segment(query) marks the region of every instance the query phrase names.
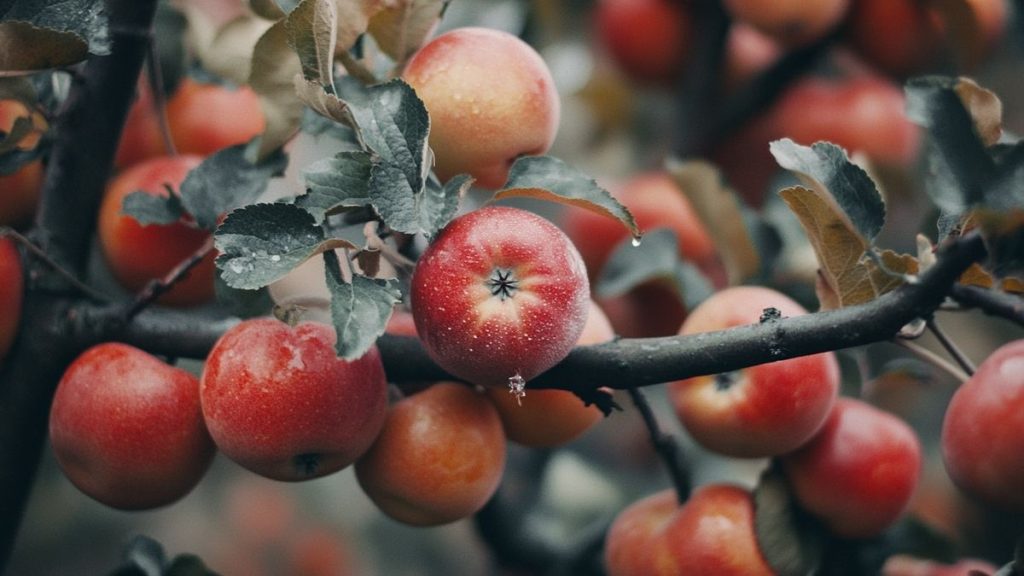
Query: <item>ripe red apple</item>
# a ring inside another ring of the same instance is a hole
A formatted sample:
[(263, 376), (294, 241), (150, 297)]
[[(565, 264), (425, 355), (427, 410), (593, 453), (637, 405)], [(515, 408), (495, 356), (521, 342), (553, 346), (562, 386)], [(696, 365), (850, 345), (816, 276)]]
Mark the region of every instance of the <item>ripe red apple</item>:
[(24, 284), (24, 276), (20, 256), (13, 240), (9, 238), (0, 236), (0, 362), (2, 362), (13, 343), (17, 334), (22, 307)]
[(963, 490), (991, 504), (1018, 511), (1024, 511), (1024, 453), (1021, 449), (1021, 438), (1024, 433), (1024, 340), (1016, 340), (1003, 346), (991, 354), (978, 368), (974, 375), (955, 392), (944, 417), (941, 442), (946, 469), (954, 482)]
[(725, 0), (724, 5), (737, 21), (745, 22), (782, 43), (790, 46), (810, 43), (822, 37), (838, 25), (845, 15), (850, 5), (850, 0), (821, 0), (810, 2), (803, 0)]
[[(123, 199), (134, 191), (142, 191), (155, 196), (167, 196), (167, 185), (176, 191), (189, 172), (202, 161), (198, 156), (165, 156), (151, 159), (122, 172), (109, 183), (100, 208), (98, 230), (100, 245), (107, 263), (118, 282), (126, 289), (133, 292), (142, 289), (150, 280), (163, 277), (198, 250), (209, 238), (211, 233), (193, 226), (184, 219), (169, 225), (142, 225), (133, 218), (122, 214)], [(215, 256), (212, 250), (187, 276), (159, 299), (159, 303), (176, 306), (192, 306), (208, 302), (214, 298)]]
[(735, 22), (730, 26), (727, 40), (724, 79), (725, 86), (729, 91), (742, 87), (744, 83), (776, 62), (783, 52), (778, 43), (753, 27), (742, 22)]
[(914, 162), (917, 156), (921, 140), (919, 128), (908, 119), (905, 112), (905, 97), (901, 88), (888, 80), (876, 76), (864, 75), (850, 78), (834, 79), (810, 77), (797, 83), (783, 94), (771, 113), (778, 133), (806, 146), (820, 140), (833, 142), (851, 153), (860, 151), (876, 162), (892, 165), (907, 166)]
[(504, 386), (516, 375), (528, 380), (549, 369), (564, 358), (575, 345), (586, 321), (589, 293), (585, 267), (572, 242), (552, 223), (530, 212), (514, 208), (493, 206), (476, 210), (452, 220), (432, 241), (418, 262), (411, 281), (410, 298), (417, 331), (428, 354), (443, 368), (459, 378), (478, 384)]
[[(186, 76), (166, 102), (166, 116), (172, 140), (178, 154), (206, 156), (227, 147), (246, 142), (265, 131), (265, 122), (259, 98), (250, 87), (228, 88), (220, 85), (201, 83)], [(115, 159), (115, 166), (124, 169), (148, 159), (168, 155), (153, 101), (153, 95), (147, 84), (140, 81), (139, 96), (129, 111)]]
[(217, 342), (207, 358), (200, 385), (203, 415), (214, 441), (224, 454), (247, 469), (272, 479), (294, 481), (316, 478), (346, 467), (367, 450), (382, 427), (387, 408), (387, 390), (382, 362), (375, 346), (363, 356), (350, 362), (337, 357), (334, 347), (336, 336), (332, 326), (308, 322), (293, 327), (268, 317), (244, 321), (226, 332)]
[[(610, 187), (611, 194), (630, 211), (642, 231), (646, 232), (656, 228), (667, 227), (673, 230), (678, 238), (680, 253), (714, 280), (724, 280), (724, 273), (718, 260), (713, 241), (683, 192), (666, 172), (647, 172), (636, 175), (617, 187)], [(628, 230), (617, 220), (582, 209), (569, 209), (564, 213), (563, 228), (579, 250), (592, 279), (597, 278), (602, 268), (616, 246), (628, 237)]]
[[(687, 430), (698, 443), (715, 452), (736, 457), (762, 457), (779, 455), (795, 449), (812, 437), (828, 416), (837, 395), (840, 379), (838, 364), (833, 353), (822, 353), (764, 364), (725, 374), (697, 377), (670, 383), (669, 393), (677, 414)], [(783, 294), (769, 288), (753, 286), (737, 286), (715, 293), (690, 313), (680, 330), (680, 334), (688, 335), (757, 323), (766, 307), (776, 308), (786, 318), (806, 313), (802, 306)]]
[(205, 428), (200, 408), (198, 379), (189, 372), (168, 365), (144, 351), (120, 343), (104, 343), (85, 351), (67, 368), (55, 392), (49, 417), (49, 434), (56, 458), (68, 479), (85, 494), (111, 507), (134, 510), (155, 508), (175, 501), (187, 494), (201, 479), (214, 455), (214, 446)]
[(667, 490), (637, 501), (619, 513), (607, 533), (605, 543), (605, 564), (609, 576), (675, 576), (683, 574), (713, 574), (719, 576), (768, 576), (774, 574), (763, 558), (754, 531), (754, 507), (750, 493), (739, 487), (719, 484), (705, 486), (695, 491), (688, 501), (680, 506), (673, 491)]
[(419, 526), (446, 524), (469, 516), (480, 510), (497, 489), (504, 469), (506, 445), (500, 417), (486, 397), (467, 385), (444, 381), (401, 400), (391, 408), (383, 429), (371, 448), (355, 465), (356, 476), (363, 490), (385, 514), (403, 523)]
[(533, 48), (513, 35), (496, 30), (470, 27), (452, 30), (428, 42), (408, 61), (403, 77), (416, 91), (431, 116), (429, 143), (435, 155), (435, 170), (442, 181), (460, 173), (470, 173), (478, 186), (494, 189), (506, 182), (510, 165), (520, 156), (542, 154), (550, 148), (558, 128), (560, 104), (552, 76), (545, 63)]
[(597, 36), (612, 58), (631, 79), (642, 83), (669, 86), (680, 75), (689, 50), (692, 33), (692, 20), (688, 4), (671, 0), (601, 0), (595, 5), (594, 16)]
[[(518, 399), (506, 389), (490, 386), (486, 392), (496, 407), (508, 439), (519, 444), (532, 447), (551, 447), (563, 445), (577, 438), (602, 419), (602, 412), (595, 405), (586, 405), (574, 393), (562, 390), (529, 390), (526, 395)], [(577, 342), (577, 346), (602, 343), (612, 340), (615, 335), (607, 317), (597, 305), (591, 302), (586, 322)]]
[[(10, 174), (0, 174), (0, 226), (21, 226), (29, 223), (35, 213), (44, 175), (42, 161), (34, 160)], [(30, 116), (30, 111), (20, 102), (13, 100), (0, 100), (0, 132), (9, 133), (18, 117)], [(37, 145), (39, 138), (38, 134), (31, 134), (19, 142), (18, 148), (29, 151)]]
[(903, 421), (864, 402), (850, 398), (839, 398), (820, 432), (801, 448), (782, 457), (783, 468), (800, 505), (812, 514), (820, 518), (834, 534), (847, 538), (868, 538), (880, 533), (904, 513), (913, 495), (921, 469), (921, 447), (915, 432)]
[(597, 297), (598, 302), (604, 310), (616, 334), (626, 338), (654, 337), (676, 335), (687, 315), (687, 310), (678, 291), (670, 282), (660, 279), (654, 279), (640, 284), (621, 295), (610, 297)]

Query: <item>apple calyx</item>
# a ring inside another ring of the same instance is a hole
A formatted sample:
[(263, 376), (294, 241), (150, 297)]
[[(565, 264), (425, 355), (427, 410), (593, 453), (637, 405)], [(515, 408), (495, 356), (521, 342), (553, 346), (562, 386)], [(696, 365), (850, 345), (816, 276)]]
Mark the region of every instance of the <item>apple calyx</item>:
[(513, 269), (505, 268), (495, 268), (486, 282), (492, 296), (496, 296), (503, 302), (507, 299), (512, 298), (519, 289), (519, 281), (515, 274)]

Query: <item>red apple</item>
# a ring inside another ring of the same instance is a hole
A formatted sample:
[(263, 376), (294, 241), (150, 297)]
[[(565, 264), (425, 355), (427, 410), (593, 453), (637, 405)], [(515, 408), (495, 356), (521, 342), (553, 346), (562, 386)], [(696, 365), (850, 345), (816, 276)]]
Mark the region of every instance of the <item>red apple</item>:
[(802, 507), (822, 520), (833, 533), (844, 538), (866, 538), (876, 536), (898, 519), (908, 507), (919, 477), (921, 466), (921, 447), (915, 432), (902, 420), (861, 401), (850, 398), (840, 398), (819, 433), (797, 451), (783, 456), (782, 464), (795, 496)]
[(1003, 346), (991, 354), (978, 368), (974, 375), (955, 392), (944, 417), (941, 442), (946, 469), (954, 482), (964, 491), (1001, 508), (1024, 512), (1024, 453), (1021, 449), (1021, 439), (1024, 432), (1024, 340), (1016, 340)]
[[(602, 419), (602, 412), (595, 405), (585, 405), (579, 397), (572, 392), (551, 389), (529, 390), (525, 396), (518, 398), (505, 389), (496, 387), (489, 387), (486, 392), (497, 409), (508, 439), (519, 444), (532, 447), (551, 447), (563, 445), (577, 438)], [(577, 346), (609, 342), (615, 335), (607, 317), (597, 305), (591, 302), (586, 322), (577, 342)]]
[[(201, 83), (186, 76), (166, 102), (166, 115), (171, 138), (178, 154), (206, 156), (226, 147), (247, 142), (264, 131), (265, 122), (259, 98), (250, 87), (228, 88), (220, 85)], [(152, 96), (147, 84), (140, 82), (139, 96), (128, 113), (114, 163), (119, 168), (127, 168), (148, 159), (168, 155)]]
[(403, 523), (419, 526), (446, 524), (469, 516), (480, 510), (497, 489), (504, 469), (506, 444), (500, 418), (486, 397), (470, 387), (460, 383), (447, 382), (436, 384), (423, 391), (403, 399), (391, 408), (383, 429), (368, 453), (355, 463), (356, 476), (364, 491), (385, 514)]
[(597, 300), (605, 311), (615, 333), (620, 336), (628, 338), (654, 337), (676, 335), (687, 315), (687, 310), (676, 287), (669, 282), (661, 279), (656, 279), (639, 284), (624, 294), (611, 297), (597, 297)]
[[(0, 226), (21, 226), (29, 223), (35, 213), (41, 188), (43, 183), (44, 171), (41, 161), (35, 160), (22, 166), (11, 174), (0, 174)], [(38, 126), (43, 122), (35, 117), (22, 103), (14, 100), (0, 100), (0, 132), (9, 133), (18, 117), (32, 117), (40, 130), (44, 130), (45, 126)], [(24, 150), (30, 150), (36, 146), (39, 140), (39, 134), (30, 134), (18, 143), (17, 148)]]
[(55, 392), (49, 417), (49, 435), (57, 461), (70, 481), (88, 496), (115, 508), (136, 510), (153, 508), (174, 502), (189, 492), (201, 479), (214, 455), (214, 448), (203, 422), (199, 401), (199, 382), (191, 373), (168, 365), (142, 350), (118, 343), (96, 345), (82, 354), (67, 368)]
[[(669, 393), (677, 414), (687, 430), (698, 443), (715, 452), (736, 457), (762, 457), (779, 455), (794, 450), (812, 437), (828, 416), (837, 395), (840, 379), (838, 364), (833, 353), (822, 353), (764, 364), (725, 374), (697, 377), (670, 383)], [(783, 294), (768, 288), (753, 286), (740, 286), (718, 291), (690, 313), (679, 332), (688, 335), (757, 323), (766, 307), (776, 308), (786, 318), (806, 313), (802, 306)]]
[(543, 60), (532, 47), (510, 34), (496, 30), (469, 27), (452, 30), (428, 42), (407, 63), (403, 77), (416, 91), (430, 115), (429, 144), (435, 155), (435, 170), (442, 181), (460, 173), (470, 173), (476, 180), (476, 184), (486, 188), (497, 188), (506, 181), (510, 166), (519, 156), (543, 154), (550, 148), (558, 128), (560, 104), (552, 76)]
[[(115, 278), (125, 289), (135, 292), (146, 286), (150, 280), (162, 278), (197, 251), (210, 238), (211, 232), (197, 228), (185, 219), (169, 225), (142, 225), (133, 218), (121, 213), (125, 197), (137, 190), (156, 196), (168, 195), (167, 185), (176, 191), (189, 172), (202, 161), (198, 156), (169, 156), (151, 159), (121, 173), (110, 182), (100, 208), (98, 227), (99, 242), (108, 265)], [(160, 303), (177, 306), (191, 306), (209, 302), (214, 296), (215, 254), (211, 251), (187, 276), (159, 299)]]
[(734, 90), (742, 87), (744, 83), (776, 62), (783, 52), (778, 43), (750, 25), (740, 22), (734, 22), (730, 27), (727, 40), (724, 83), (727, 89)]
[(688, 501), (680, 506), (673, 491), (666, 490), (633, 503), (617, 516), (605, 537), (605, 564), (609, 576), (675, 576), (685, 574), (704, 574), (720, 576), (770, 576), (774, 573), (763, 558), (754, 531), (754, 507), (750, 493), (739, 487), (727, 485), (707, 485), (695, 491)]
[(963, 559), (953, 564), (945, 564), (901, 554), (897, 554), (888, 558), (882, 568), (881, 576), (975, 576), (975, 574), (988, 575), (995, 574), (999, 568), (986, 561), (972, 559)]
[(822, 37), (837, 26), (845, 15), (850, 5), (850, 0), (819, 0), (810, 2), (803, 0), (724, 0), (724, 5), (736, 20), (747, 23), (782, 43), (790, 46), (810, 43)]
[(367, 450), (383, 424), (387, 406), (387, 387), (380, 355), (375, 346), (357, 360), (347, 361), (337, 357), (334, 347), (336, 336), (332, 326), (309, 322), (293, 327), (273, 319), (262, 318), (244, 321), (226, 332), (217, 342), (207, 358), (200, 385), (203, 415), (214, 441), (224, 454), (247, 469), (272, 479), (294, 481), (320, 477), (346, 467)]
[(417, 331), (428, 354), (443, 368), (455, 376), (477, 384), (505, 386), (517, 375), (528, 381), (562, 360), (575, 345), (586, 321), (589, 293), (585, 267), (573, 244), (557, 227), (537, 215), (517, 208), (492, 206), (479, 209), (452, 220), (432, 241), (418, 262), (411, 281), (410, 298)]
[(601, 0), (595, 5), (594, 14), (596, 34), (613, 59), (627, 75), (638, 82), (668, 86), (680, 75), (688, 52), (692, 34), (692, 18), (687, 4), (673, 0)]
[(13, 240), (9, 238), (0, 236), (0, 362), (2, 362), (13, 343), (17, 334), (23, 302), (24, 278), (20, 256)]

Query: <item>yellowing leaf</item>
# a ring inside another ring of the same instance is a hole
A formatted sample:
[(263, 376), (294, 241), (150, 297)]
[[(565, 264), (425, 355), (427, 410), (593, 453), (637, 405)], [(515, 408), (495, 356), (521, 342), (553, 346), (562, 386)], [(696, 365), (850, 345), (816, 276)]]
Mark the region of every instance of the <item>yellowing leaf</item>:
[(1003, 112), (1001, 100), (992, 92), (980, 86), (970, 78), (959, 78), (954, 90), (971, 116), (978, 134), (986, 146), (992, 146), (998, 142), (1002, 133), (1002, 118)]
[(957, 281), (961, 284), (986, 288), (992, 288), (994, 285), (994, 279), (991, 274), (982, 268), (981, 264), (974, 263), (965, 271), (961, 275)]
[(882, 267), (876, 261), (870, 258), (865, 258), (865, 262), (870, 272), (870, 278), (876, 297), (892, 290), (903, 284), (903, 276), (916, 275), (920, 272), (919, 260), (908, 254), (900, 254), (890, 250), (885, 250), (878, 254)]
[(198, 57), (204, 68), (215, 74), (238, 84), (248, 83), (256, 44), (274, 23), (248, 14), (231, 20), (217, 30), (212, 29), (208, 21), (209, 17), (206, 12), (191, 4), (185, 10), (194, 39), (193, 43)]
[(296, 93), (294, 82), (294, 76), (301, 74), (301, 64), (297, 55), (288, 44), (287, 21), (282, 19), (265, 32), (257, 43), (253, 55), (253, 64), (248, 83), (260, 96), (262, 110), (266, 119), (266, 129), (260, 142), (259, 159), (265, 158), (268, 154), (284, 145), (299, 129), (304, 105)]
[(367, 31), (371, 17), (384, 8), (385, 0), (336, 0), (337, 20), (337, 29), (336, 44), (337, 50), (346, 52), (352, 48), (359, 36)]
[(440, 19), (442, 13), (448, 2), (444, 0), (398, 0), (372, 17), (369, 24), (369, 32), (376, 41), (381, 50), (393, 60), (399, 63), (403, 62), (421, 46), (432, 33)]
[(88, 44), (83, 38), (69, 31), (61, 31), (38, 27), (26, 22), (16, 21), (0, 21), (0, 74), (6, 75), (10, 73), (21, 74), (42, 70), (64, 67), (84, 60), (88, 55)]
[(1016, 294), (1024, 294), (1024, 280), (1014, 277), (1003, 278), (1001, 285), (1001, 289), (1006, 292)]
[(726, 269), (730, 284), (739, 284), (756, 274), (761, 266), (760, 257), (746, 226), (739, 201), (735, 193), (725, 185), (717, 168), (706, 161), (674, 161), (666, 165), (670, 174), (685, 194), (712, 238)]

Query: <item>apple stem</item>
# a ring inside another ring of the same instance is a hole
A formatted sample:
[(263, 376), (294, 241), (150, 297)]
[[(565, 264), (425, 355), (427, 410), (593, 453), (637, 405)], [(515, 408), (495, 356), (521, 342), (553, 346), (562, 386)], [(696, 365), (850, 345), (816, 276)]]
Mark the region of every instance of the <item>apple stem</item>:
[(643, 420), (649, 432), (651, 443), (661, 458), (672, 480), (680, 504), (684, 503), (689, 497), (692, 490), (692, 484), (685, 458), (674, 436), (665, 432), (661, 428), (645, 395), (640, 389), (635, 387), (629, 389), (629, 393)]
[(926, 321), (927, 327), (932, 333), (943, 347), (963, 370), (969, 376), (975, 374), (976, 368), (973, 363), (937, 323), (933, 316)]

